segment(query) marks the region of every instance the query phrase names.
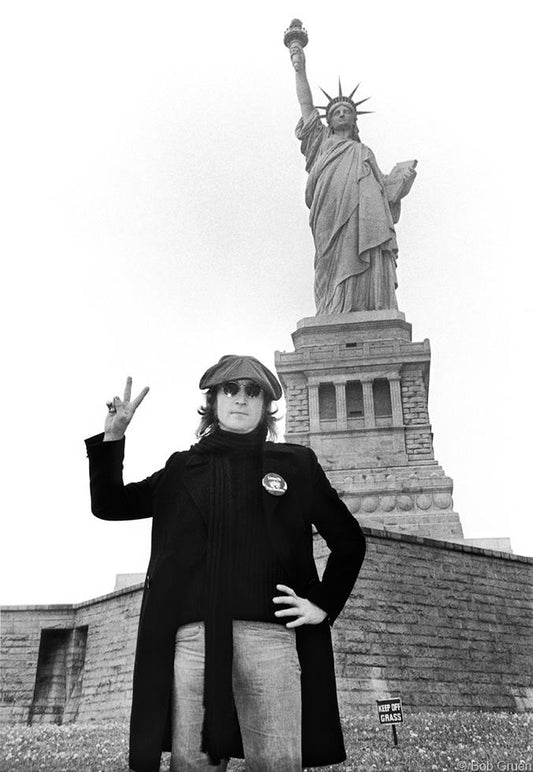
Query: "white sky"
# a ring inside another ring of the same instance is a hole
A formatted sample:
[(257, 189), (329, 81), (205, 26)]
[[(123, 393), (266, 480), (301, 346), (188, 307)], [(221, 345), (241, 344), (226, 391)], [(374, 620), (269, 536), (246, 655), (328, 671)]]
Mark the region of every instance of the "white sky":
[(140, 479), (163, 465), (170, 452), (193, 443), (201, 373), (224, 353), (253, 353), (273, 368), (275, 350), (292, 350), (291, 334), (300, 318), (313, 315), (313, 248), (303, 196), (306, 174), (293, 129), (299, 115), (292, 68), (281, 38), (292, 17), (299, 16), (309, 31), (308, 74), (317, 103), (323, 104), (318, 87), (334, 90), (339, 73), (346, 90), (362, 80), (359, 93), (376, 113), (359, 119), (362, 140), (373, 149), (385, 173), (398, 161), (418, 158), (418, 178), (404, 205), (399, 227), (399, 305), (413, 327), (413, 340), (431, 339), (430, 409), (436, 457), (455, 482), (454, 501), (467, 537), (510, 536), (515, 552), (533, 556), (530, 492), (531, 398), (530, 340), (532, 279), (528, 197), (532, 177), (527, 3), (378, 1), (370, 3), (268, 2), (259, 13), (253, 3), (22, 0), (4, 9), (0, 45), (4, 77), (2, 134), (3, 293), (3, 528), (0, 587), (2, 603), (57, 603), (83, 600), (112, 590), (115, 572), (144, 572), (148, 557), (150, 521), (109, 524), (90, 516), (84, 437), (102, 430), (106, 400), (122, 390), (126, 374), (152, 388), (128, 432), (126, 479)]

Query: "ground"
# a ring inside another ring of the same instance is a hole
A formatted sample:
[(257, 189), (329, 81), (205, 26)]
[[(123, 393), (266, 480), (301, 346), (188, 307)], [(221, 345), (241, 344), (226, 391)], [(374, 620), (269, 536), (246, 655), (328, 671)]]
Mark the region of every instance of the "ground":
[[(320, 768), (324, 770), (348, 770), (360, 772), (427, 772), (433, 770), (440, 772), (533, 772), (532, 714), (519, 714), (483, 712), (414, 713), (404, 710), (404, 724), (398, 727), (398, 747), (394, 746), (391, 726), (379, 726), (375, 714), (343, 718), (343, 723), (348, 759), (344, 764)], [(94, 724), (81, 724), (4, 727), (0, 729), (0, 771), (5, 772), (127, 772), (127, 725), (123, 723)], [(232, 761), (229, 768), (233, 772), (245, 769), (242, 762)], [(168, 772), (168, 754), (164, 754), (160, 772)]]

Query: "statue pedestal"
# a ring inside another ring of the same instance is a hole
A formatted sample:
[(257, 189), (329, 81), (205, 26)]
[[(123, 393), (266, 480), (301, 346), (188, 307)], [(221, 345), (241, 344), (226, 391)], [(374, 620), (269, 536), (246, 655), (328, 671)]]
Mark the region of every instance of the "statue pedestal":
[(312, 317), (300, 320), (293, 335), (294, 352), (275, 352), (276, 368), (287, 397), (286, 441), (307, 445), (314, 450), (332, 483), (362, 525), (450, 540), (460, 540), (463, 536), (461, 524), (452, 502), (453, 483), (434, 458), (432, 433), (428, 412), (430, 341), (412, 342), (411, 326), (400, 311), (386, 310)]

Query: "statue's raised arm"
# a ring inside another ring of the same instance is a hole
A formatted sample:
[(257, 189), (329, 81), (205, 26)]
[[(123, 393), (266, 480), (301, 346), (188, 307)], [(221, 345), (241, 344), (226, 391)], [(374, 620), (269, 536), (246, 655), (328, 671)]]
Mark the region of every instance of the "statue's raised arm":
[(291, 61), (295, 71), (296, 87), (296, 92), (300, 107), (303, 120), (306, 121), (310, 116), (313, 110), (313, 99), (306, 72), (306, 63), (305, 54), (303, 49), (308, 40), (307, 34), (300, 20), (294, 19), (285, 34), (284, 39), (285, 44), (289, 49)]
[[(318, 315), (398, 308), (395, 293), (396, 285), (396, 266), (398, 250), (394, 225), (399, 220), (401, 199), (409, 192), (415, 176), (416, 160), (397, 164), (390, 175), (382, 175), (372, 151), (360, 141), (357, 119), (368, 111), (358, 109), (367, 98), (357, 101), (352, 100), (358, 85), (346, 96), (339, 81), (337, 97), (324, 93), (329, 102), (323, 107), (315, 107), (306, 74), (304, 47), (309, 40), (300, 20), (294, 19), (285, 33), (284, 41), (289, 50), (296, 77), (296, 89), (302, 116), (297, 125), (296, 131), (309, 175), (306, 190), (306, 202), (310, 210), (310, 223), (315, 244), (315, 298)], [(325, 111), (320, 117), (318, 109)]]

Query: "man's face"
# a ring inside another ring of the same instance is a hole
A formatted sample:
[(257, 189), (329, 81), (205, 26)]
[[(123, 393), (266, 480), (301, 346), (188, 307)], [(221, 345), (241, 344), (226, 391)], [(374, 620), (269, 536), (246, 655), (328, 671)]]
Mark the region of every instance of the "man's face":
[(352, 108), (346, 104), (341, 103), (335, 107), (331, 113), (329, 123), (334, 132), (337, 129), (345, 129), (354, 127), (356, 117)]
[[(249, 379), (238, 379), (218, 387), (216, 402), (216, 413), (220, 428), (226, 431), (245, 434), (253, 431), (260, 423), (263, 415), (264, 393), (261, 389), (256, 396), (251, 396), (259, 387), (255, 382)], [(236, 391), (234, 395), (230, 393)]]

